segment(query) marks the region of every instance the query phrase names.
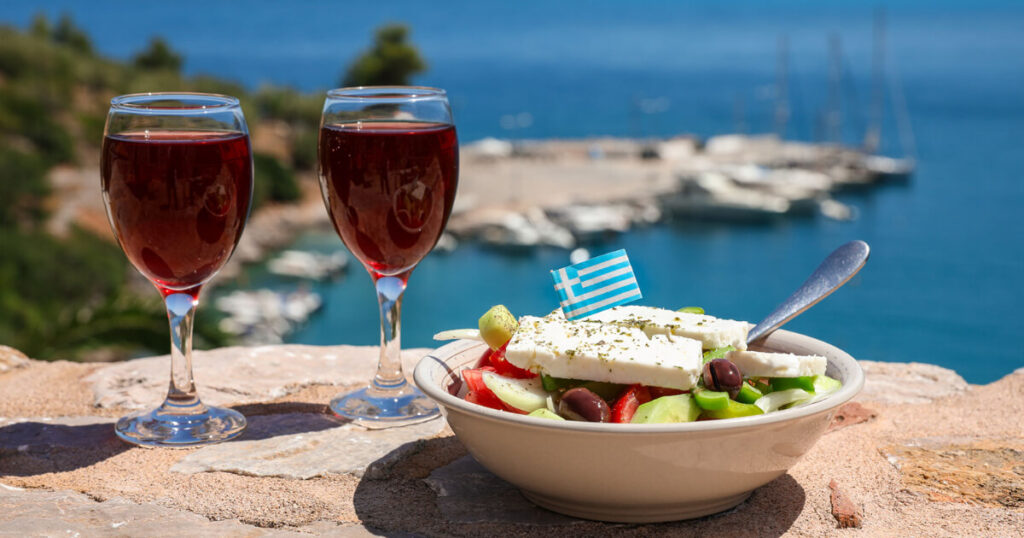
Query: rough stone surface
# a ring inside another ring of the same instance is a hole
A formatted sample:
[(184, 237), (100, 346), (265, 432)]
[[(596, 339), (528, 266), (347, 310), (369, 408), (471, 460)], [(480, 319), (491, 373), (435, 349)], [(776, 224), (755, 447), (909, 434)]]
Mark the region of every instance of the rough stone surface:
[[(365, 348), (350, 346), (320, 347), (316, 346), (286, 345), (287, 346), (233, 347), (194, 352), (194, 374), (200, 397), (210, 405), (225, 405), (263, 401), (284, 396), (309, 385), (355, 385), (368, 383), (376, 370), (377, 355), (367, 353)], [(91, 384), (97, 406), (136, 409), (156, 407), (166, 394), (170, 365), (169, 355), (111, 364), (96, 371), (84, 380)], [(403, 363), (406, 373), (411, 375), (412, 368), (428, 349), (403, 350)]]
[(20, 351), (11, 347), (4, 345), (0, 345), (0, 373), (29, 365), (29, 359)]
[(1024, 439), (988, 439), (976, 441), (946, 437), (912, 440), (906, 444), (884, 447), (881, 452), (901, 471), (903, 485), (912, 492), (927, 496), (929, 500), (937, 502), (959, 502), (1001, 508), (1024, 509)]
[[(290, 414), (253, 417), (252, 424), (240, 440), (202, 448), (190, 453), (172, 467), (171, 471), (182, 473), (225, 471), (247, 475), (305, 479), (332, 474), (349, 474), (360, 477), (372, 465), (371, 474), (409, 453), (417, 449), (416, 441), (437, 435), (444, 429), (444, 420), (436, 419), (406, 427), (381, 430), (369, 430), (353, 425), (337, 425), (324, 415)], [(298, 431), (303, 433), (282, 434), (289, 431)]]
[(934, 400), (963, 393), (969, 386), (964, 379), (952, 370), (935, 365), (920, 363), (893, 363), (869, 361), (859, 361), (866, 375), (865, 387), (857, 399), (864, 401), (875, 401), (889, 403), (927, 403)]
[(448, 520), (464, 523), (493, 522), (504, 522), (508, 523), (525, 522), (535, 525), (565, 525), (580, 521), (537, 507), (520, 494), (517, 488), (495, 476), (469, 455), (436, 470), (425, 481), (436, 493), (438, 507)]
[[(311, 446), (310, 438), (350, 441), (356, 426), (336, 424), (324, 409), (334, 393), (367, 381), (378, 353), (374, 348), (312, 348), (287, 346), (254, 352), (235, 348), (197, 355), (197, 369), (207, 361), (207, 376), (196, 374), (202, 395), (207, 389), (249, 417), (251, 427), (242, 439), (203, 449), (153, 450), (131, 447), (114, 437), (111, 423), (130, 406), (155, 405), (166, 389), (167, 357), (112, 365), (30, 362), (0, 374), (0, 419), (0, 486), (0, 535), (119, 535), (259, 535), (291, 533), (349, 536), (701, 536), (764, 535), (823, 536), (839, 532), (875, 536), (1016, 536), (1024, 525), (1024, 509), (1020, 505), (1023, 448), (1024, 372), (985, 386), (970, 386), (950, 371), (925, 365), (864, 363), (868, 375), (864, 394), (840, 413), (843, 426), (825, 434), (800, 462), (731, 511), (696, 520), (650, 525), (620, 525), (572, 519), (533, 507), (511, 487), (479, 466), (442, 422), (437, 429), (394, 431), (405, 439), (366, 466), (362, 477), (346, 472), (329, 445)], [(837, 531), (828, 483), (833, 478), (862, 512), (862, 528)], [(108, 386), (109, 407), (97, 407), (94, 383), (130, 380), (137, 371), (153, 395)], [(237, 454), (220, 460), (234, 465), (187, 473), (171, 471), (222, 450)], [(255, 383), (252, 388), (225, 379), (242, 373)], [(273, 360), (291, 353), (301, 369)], [(297, 464), (303, 460), (317, 471), (311, 476)], [(887, 383), (900, 387), (896, 399)]]
[(297, 533), (272, 529), (260, 529), (234, 521), (211, 521), (201, 515), (152, 504), (136, 504), (120, 498), (97, 502), (80, 493), (68, 491), (26, 491), (0, 484), (0, 536), (150, 536), (155, 537), (170, 536), (278, 537), (303, 535)]

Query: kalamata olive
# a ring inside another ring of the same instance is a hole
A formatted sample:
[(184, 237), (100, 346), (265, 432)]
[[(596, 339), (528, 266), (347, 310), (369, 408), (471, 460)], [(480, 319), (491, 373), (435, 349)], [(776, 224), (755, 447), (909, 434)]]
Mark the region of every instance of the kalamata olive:
[(718, 358), (720, 359), (714, 359), (705, 364), (703, 372), (704, 385), (710, 390), (717, 391), (728, 392), (731, 398), (735, 399), (743, 383), (742, 375), (738, 367), (733, 363), (726, 359)]
[(564, 392), (558, 405), (558, 413), (571, 420), (577, 420), (595, 422), (610, 422), (611, 410), (607, 403), (599, 396), (587, 388), (577, 387)]

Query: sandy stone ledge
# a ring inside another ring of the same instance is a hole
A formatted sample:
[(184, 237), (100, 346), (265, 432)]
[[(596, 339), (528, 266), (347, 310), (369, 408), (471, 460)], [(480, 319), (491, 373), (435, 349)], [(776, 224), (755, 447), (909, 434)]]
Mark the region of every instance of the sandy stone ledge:
[[(370, 431), (334, 420), (325, 404), (337, 392), (358, 386), (372, 375), (377, 350), (369, 347), (276, 346), (259, 348), (227, 348), (196, 354), (196, 377), (202, 397), (214, 404), (234, 406), (250, 418), (250, 428), (239, 440), (211, 447), (183, 450), (147, 450), (126, 445), (113, 436), (113, 421), (126, 412), (158, 403), (166, 386), (168, 358), (157, 357), (116, 364), (49, 363), (32, 360), (7, 347), (0, 351), (0, 536), (80, 535), (84, 536), (171, 535), (266, 536), (288, 535), (388, 536), (699, 536), (708, 535), (1017, 536), (1024, 524), (1024, 370), (985, 386), (968, 385), (955, 372), (930, 365), (862, 362), (868, 377), (864, 393), (840, 412), (832, 428), (790, 472), (755, 492), (745, 503), (725, 513), (690, 521), (650, 525), (617, 525), (575, 519), (541, 510), (474, 461), (441, 419), (405, 429)], [(860, 521), (860, 528), (839, 529), (832, 502), (833, 480)], [(425, 350), (408, 350), (403, 358), (409, 371)]]

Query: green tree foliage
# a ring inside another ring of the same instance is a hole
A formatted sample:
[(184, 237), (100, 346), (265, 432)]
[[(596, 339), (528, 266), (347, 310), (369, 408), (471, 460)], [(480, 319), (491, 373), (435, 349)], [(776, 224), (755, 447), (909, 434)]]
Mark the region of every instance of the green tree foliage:
[(65, 13), (61, 15), (56, 26), (53, 31), (52, 37), (55, 42), (66, 45), (75, 50), (81, 53), (88, 54), (92, 54), (92, 46), (91, 41), (86, 33), (75, 24), (69, 15)]
[(277, 202), (290, 202), (298, 200), (301, 196), (301, 192), (292, 170), (274, 156), (260, 153), (255, 153), (254, 158), (254, 176), (253, 208), (258, 207), (268, 201)]
[(37, 13), (33, 18), (30, 28), (30, 34), (36, 38), (45, 39), (49, 38), (52, 34), (52, 28), (44, 13)]
[(390, 24), (377, 29), (373, 47), (359, 56), (349, 68), (342, 80), (343, 86), (400, 85), (407, 85), (413, 76), (426, 70), (427, 66), (416, 48), (407, 41), (409, 30), (407, 26), (400, 24)]
[[(156, 38), (130, 62), (114, 62), (95, 53), (89, 37), (65, 14), (54, 24), (38, 14), (26, 32), (0, 25), (0, 343), (14, 346), (37, 358), (78, 359), (104, 348), (122, 357), (142, 352), (165, 353), (169, 347), (166, 317), (157, 292), (138, 293), (129, 281), (134, 271), (117, 245), (77, 229), (68, 238), (57, 238), (43, 232), (50, 189), (46, 174), (56, 164), (74, 162), (77, 150), (97, 151), (110, 98), (114, 95), (159, 89), (178, 89), (229, 94), (239, 97), (251, 127), (257, 131), (264, 120), (284, 121), (291, 129), (292, 159), (283, 161), (269, 155), (256, 154), (254, 203), (295, 201), (302, 195), (292, 167), (307, 171), (315, 166), (318, 127), (323, 101), (322, 94), (303, 94), (289, 88), (266, 86), (250, 93), (236, 83), (211, 77), (185, 77), (179, 72), (184, 60), (164, 39)], [(374, 46), (353, 64), (347, 84), (403, 84), (426, 67), (415, 48), (407, 42), (408, 28), (396, 25), (378, 29)], [(212, 309), (200, 309), (195, 325), (196, 347), (226, 345), (230, 339), (217, 328)]]
[(182, 56), (172, 50), (166, 41), (162, 38), (158, 36), (152, 38), (148, 48), (134, 57), (133, 62), (136, 68), (147, 70), (168, 70), (176, 72), (180, 71), (183, 61)]
[(3, 175), (0, 182), (0, 228), (6, 235), (7, 231), (20, 227), (29, 227), (42, 220), (44, 215), (43, 200), (50, 193), (49, 185), (46, 181), (45, 172), (47, 167), (43, 161), (35, 155), (21, 152), (7, 147), (0, 147), (0, 169)]

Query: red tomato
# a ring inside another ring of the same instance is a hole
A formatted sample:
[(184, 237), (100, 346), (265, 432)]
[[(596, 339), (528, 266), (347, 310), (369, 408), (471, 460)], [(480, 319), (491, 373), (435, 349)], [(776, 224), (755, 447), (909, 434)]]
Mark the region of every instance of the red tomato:
[(627, 388), (615, 403), (612, 409), (611, 422), (616, 423), (629, 423), (632, 419), (639, 405), (649, 402), (652, 398), (650, 387), (636, 384)]
[(486, 366), (475, 369), (462, 370), (462, 376), (468, 388), (468, 392), (465, 398), (466, 400), (492, 409), (505, 410), (506, 408), (499, 398), (487, 387), (483, 380), (482, 375), (485, 372), (495, 372), (494, 368), (489, 366)]
[(524, 412), (504, 404), (501, 399), (497, 397), (492, 390), (487, 387), (483, 379), (483, 374), (488, 373), (497, 374), (496, 369), (488, 365), (475, 369), (462, 370), (462, 375), (467, 385), (468, 392), (464, 400), (494, 409), (512, 412), (520, 414), (525, 414)]
[(498, 374), (507, 377), (523, 379), (535, 378), (539, 375), (530, 371), (518, 367), (508, 362), (505, 358), (505, 353), (508, 342), (497, 350), (490, 353), (489, 360), (490, 364)]
[(662, 387), (658, 387), (650, 386), (649, 391), (652, 399), (656, 399), (663, 396), (676, 395), (684, 393), (682, 390)]

